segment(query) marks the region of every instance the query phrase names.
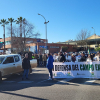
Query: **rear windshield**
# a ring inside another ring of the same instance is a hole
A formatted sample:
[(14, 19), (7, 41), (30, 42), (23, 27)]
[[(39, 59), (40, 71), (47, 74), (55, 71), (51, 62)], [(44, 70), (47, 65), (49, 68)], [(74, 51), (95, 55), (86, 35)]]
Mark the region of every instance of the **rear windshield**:
[(1, 64), (5, 57), (4, 56), (0, 56), (0, 64)]

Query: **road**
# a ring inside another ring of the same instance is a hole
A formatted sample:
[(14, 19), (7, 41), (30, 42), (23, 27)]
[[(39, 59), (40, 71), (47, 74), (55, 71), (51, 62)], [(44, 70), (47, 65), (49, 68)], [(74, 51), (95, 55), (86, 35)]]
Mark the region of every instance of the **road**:
[(21, 78), (22, 76), (17, 74), (13, 75), (3, 78), (2, 84), (1, 82), (0, 84), (0, 100), (99, 100), (100, 98), (100, 80), (92, 79), (55, 79), (51, 81), (49, 80), (47, 80), (49, 76), (48, 75), (48, 70), (45, 68), (34, 68), (32, 74), (29, 75), (30, 80), (27, 81), (27, 80), (22, 81)]

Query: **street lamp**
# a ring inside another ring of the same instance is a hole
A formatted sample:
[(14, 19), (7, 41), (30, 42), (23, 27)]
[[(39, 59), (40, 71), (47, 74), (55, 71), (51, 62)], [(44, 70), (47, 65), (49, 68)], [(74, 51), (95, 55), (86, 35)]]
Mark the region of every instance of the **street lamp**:
[(47, 52), (47, 24), (49, 21), (47, 23), (45, 17), (42, 15), (38, 13), (38, 15), (42, 16), (44, 18), (45, 22), (44, 21), (45, 26), (46, 38), (46, 54)]
[(90, 28), (94, 29), (95, 39), (95, 47), (97, 43), (96, 41), (96, 38), (95, 29), (92, 27)]

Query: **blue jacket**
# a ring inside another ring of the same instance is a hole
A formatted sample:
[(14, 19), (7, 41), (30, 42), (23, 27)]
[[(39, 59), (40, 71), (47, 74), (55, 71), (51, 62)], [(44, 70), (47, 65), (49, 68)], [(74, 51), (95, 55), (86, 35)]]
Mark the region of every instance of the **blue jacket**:
[(49, 56), (47, 60), (47, 67), (48, 69), (52, 69), (53, 68), (53, 64), (54, 60), (52, 56)]

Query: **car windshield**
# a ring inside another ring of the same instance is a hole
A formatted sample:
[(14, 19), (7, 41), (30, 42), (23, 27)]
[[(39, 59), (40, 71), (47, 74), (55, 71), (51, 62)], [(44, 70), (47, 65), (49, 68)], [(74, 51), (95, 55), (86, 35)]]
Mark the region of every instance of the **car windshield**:
[(1, 64), (5, 57), (6, 56), (0, 56), (0, 64)]

